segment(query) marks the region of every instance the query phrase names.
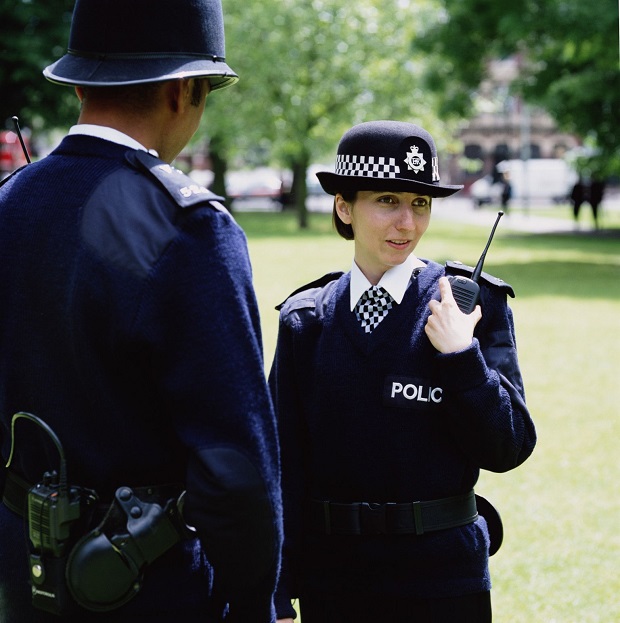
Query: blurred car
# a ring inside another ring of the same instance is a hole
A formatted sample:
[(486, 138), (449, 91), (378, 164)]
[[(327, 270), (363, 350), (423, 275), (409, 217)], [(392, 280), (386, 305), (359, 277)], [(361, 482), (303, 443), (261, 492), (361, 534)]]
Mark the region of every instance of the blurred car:
[(275, 170), (267, 167), (260, 167), (252, 170), (245, 170), (231, 171), (226, 174), (226, 187), (228, 196), (234, 200), (238, 200), (256, 198), (268, 198), (280, 202), (282, 197), (283, 187), (283, 183), (281, 175)]
[(307, 183), (307, 191), (308, 195), (322, 195), (326, 194), (321, 185), (316, 174), (317, 172), (326, 171), (333, 172), (334, 170), (333, 165), (313, 164), (308, 167), (306, 185)]
[[(578, 176), (574, 170), (565, 160), (552, 158), (522, 160), (518, 159), (500, 161), (497, 166), (497, 172), (507, 174), (512, 188), (511, 199), (534, 199), (557, 203), (565, 202)], [(493, 183), (493, 178), (490, 174), (473, 182), (470, 187), (470, 194), (476, 208), (486, 203), (497, 204), (501, 203), (502, 184), (499, 182)]]
[(476, 207), (480, 207), (485, 204), (499, 204), (501, 201), (502, 186), (500, 182), (493, 183), (493, 176), (489, 174), (477, 180), (471, 184), (469, 191), (475, 206)]

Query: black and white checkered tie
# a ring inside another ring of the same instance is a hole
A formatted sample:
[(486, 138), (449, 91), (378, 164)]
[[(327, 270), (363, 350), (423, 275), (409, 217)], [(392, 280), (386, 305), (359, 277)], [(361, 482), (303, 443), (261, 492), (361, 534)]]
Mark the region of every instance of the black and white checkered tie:
[(391, 296), (383, 287), (373, 286), (365, 291), (359, 300), (356, 306), (356, 317), (360, 322), (366, 333), (372, 332), (385, 317), (392, 306), (393, 300)]

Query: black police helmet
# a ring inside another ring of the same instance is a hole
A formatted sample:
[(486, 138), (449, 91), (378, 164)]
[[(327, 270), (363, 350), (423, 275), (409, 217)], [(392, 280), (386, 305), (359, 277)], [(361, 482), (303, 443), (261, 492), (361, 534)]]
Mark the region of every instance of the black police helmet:
[(440, 185), (437, 151), (433, 138), (425, 129), (411, 123), (394, 121), (372, 121), (356, 125), (346, 132), (340, 140), (337, 153), (335, 172), (318, 172), (317, 176), (321, 185), (326, 192), (333, 195), (348, 191), (368, 190), (412, 192), (437, 197), (446, 197), (462, 189), (463, 185)]
[(44, 76), (54, 83), (78, 86), (108, 86), (136, 84), (182, 78), (203, 77), (208, 79), (212, 90), (224, 88), (236, 82), (239, 76), (225, 63), (225, 43), (221, 0), (77, 0), (73, 14), (67, 54), (44, 70)]

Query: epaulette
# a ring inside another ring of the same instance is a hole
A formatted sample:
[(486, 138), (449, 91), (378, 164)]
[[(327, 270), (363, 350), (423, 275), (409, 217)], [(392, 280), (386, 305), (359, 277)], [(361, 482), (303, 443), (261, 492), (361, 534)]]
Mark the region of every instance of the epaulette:
[[(515, 294), (512, 286), (501, 279), (493, 276), (485, 272), (482, 272), (479, 278), (488, 284), (499, 288), (506, 292), (511, 298), (515, 298)], [(446, 274), (454, 274), (464, 276), (470, 278), (474, 271), (474, 268), (463, 264), (458, 261), (447, 261), (445, 265)]]
[(342, 271), (333, 271), (313, 281), (298, 288), (289, 295), (288, 295), (284, 301), (275, 307), (276, 311), (280, 311), (286, 302), (295, 295), (307, 290), (318, 288), (322, 288), (329, 283), (338, 279), (344, 274)]
[(0, 180), (0, 187), (6, 183), (12, 178), (19, 172), (29, 165), (26, 164), (16, 169), (6, 177), (4, 179)]
[(133, 166), (152, 175), (182, 209), (204, 202), (210, 202), (216, 209), (225, 210), (224, 206), (220, 203), (224, 198), (215, 194), (204, 186), (196, 183), (190, 177), (146, 151), (140, 150), (129, 150), (126, 154), (127, 161)]

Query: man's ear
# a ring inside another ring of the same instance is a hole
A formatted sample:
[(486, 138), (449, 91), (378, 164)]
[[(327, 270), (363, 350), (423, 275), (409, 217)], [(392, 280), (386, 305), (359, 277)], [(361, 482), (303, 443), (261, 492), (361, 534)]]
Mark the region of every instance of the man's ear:
[(351, 204), (345, 201), (341, 194), (337, 193), (335, 197), (335, 205), (336, 211), (339, 217), (343, 223), (347, 224), (351, 224)]
[(181, 78), (183, 79), (172, 80), (167, 83), (166, 92), (167, 100), (171, 110), (176, 113), (180, 111), (185, 107), (189, 105), (190, 97), (190, 79), (186, 78)]

